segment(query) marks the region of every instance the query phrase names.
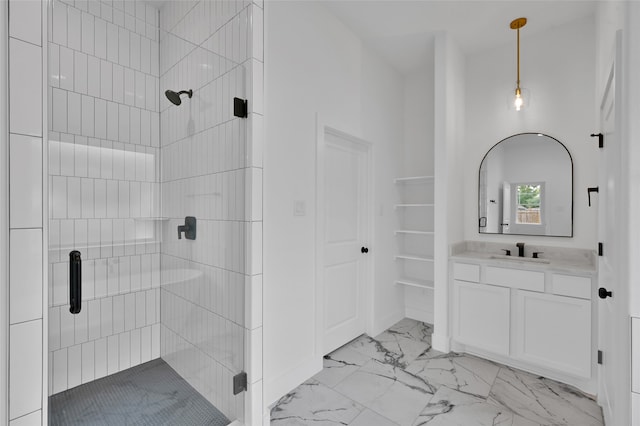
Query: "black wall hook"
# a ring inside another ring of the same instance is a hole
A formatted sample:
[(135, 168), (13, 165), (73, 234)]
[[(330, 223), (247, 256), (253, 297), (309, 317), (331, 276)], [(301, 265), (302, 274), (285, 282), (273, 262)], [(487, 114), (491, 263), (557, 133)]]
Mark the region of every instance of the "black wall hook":
[(595, 133), (597, 134), (592, 134), (589, 136), (594, 137), (598, 137), (599, 143), (599, 148), (603, 148), (604, 146), (604, 135), (601, 133)]
[(589, 187), (588, 189), (587, 187), (588, 197), (588, 204), (590, 208), (591, 206), (591, 193), (594, 192), (599, 193), (599, 187)]

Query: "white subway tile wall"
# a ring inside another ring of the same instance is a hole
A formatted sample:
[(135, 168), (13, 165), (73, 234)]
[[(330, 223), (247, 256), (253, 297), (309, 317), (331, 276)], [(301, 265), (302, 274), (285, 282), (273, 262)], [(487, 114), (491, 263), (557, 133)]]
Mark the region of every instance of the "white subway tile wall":
[(9, 60), (9, 171), (9, 267), (10, 271), (8, 295), (9, 309), (9, 348), (8, 352), (9, 372), (9, 422), (11, 426), (41, 425), (43, 409), (43, 298), (43, 210), (42, 206), (43, 184), (43, 138), (42, 101), (43, 97), (42, 36), (42, 4), (38, 1), (11, 1), (2, 5), (10, 11), (8, 52)]
[[(160, 11), (160, 90), (193, 90), (193, 98), (183, 96), (181, 106), (174, 106), (165, 97), (160, 98), (161, 136), (162, 215), (169, 220), (162, 223), (161, 356), (192, 385), (230, 419), (240, 419), (251, 425), (245, 409), (252, 406), (255, 398), (245, 407), (245, 393), (233, 397), (232, 377), (241, 371), (246, 371), (251, 382), (261, 380), (261, 331), (252, 334), (246, 316), (247, 296), (261, 296), (261, 281), (251, 276), (262, 272), (252, 269), (251, 254), (257, 239), (252, 220), (261, 217), (261, 174), (253, 171), (249, 127), (253, 120), (233, 117), (233, 97), (247, 99), (252, 113), (252, 47), (251, 18), (257, 7), (247, 1), (220, 2), (203, 0), (167, 2)], [(176, 227), (184, 222), (185, 215), (198, 217), (196, 241), (177, 239)], [(247, 362), (246, 349), (260, 345), (253, 364)], [(261, 309), (253, 309), (256, 324), (262, 325)], [(260, 196), (252, 194), (252, 184), (259, 185)]]
[[(159, 104), (157, 94), (159, 90), (159, 11), (142, 1), (109, 2), (53, 0), (49, 40), (49, 189), (49, 394), (56, 393), (128, 368), (160, 356), (160, 172)], [(79, 249), (83, 259), (82, 270), (83, 286), (81, 314), (73, 315), (68, 310), (68, 252)]]

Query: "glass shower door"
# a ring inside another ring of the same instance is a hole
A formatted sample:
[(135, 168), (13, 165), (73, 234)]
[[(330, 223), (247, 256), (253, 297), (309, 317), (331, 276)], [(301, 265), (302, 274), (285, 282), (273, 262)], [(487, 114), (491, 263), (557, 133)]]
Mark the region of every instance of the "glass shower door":
[[(245, 66), (226, 52), (220, 37), (226, 31), (210, 25), (206, 2), (201, 2), (191, 11), (178, 2), (167, 4), (160, 12), (169, 14), (160, 35), (160, 91), (170, 90), (175, 93), (192, 91), (193, 95), (183, 94), (178, 105), (164, 97), (161, 102), (162, 212), (163, 220), (161, 310), (161, 355), (164, 360), (231, 420), (244, 418), (244, 372), (245, 335), (244, 318), (246, 270), (246, 237), (250, 224), (245, 213), (245, 191), (247, 171), (246, 138), (247, 119), (242, 116), (245, 94)], [(187, 239), (185, 233), (179, 234), (179, 227), (185, 225), (187, 216), (195, 218), (196, 230), (194, 241)], [(184, 36), (181, 23), (188, 15), (191, 25), (202, 28), (202, 32)], [(232, 19), (228, 26), (240, 25)]]

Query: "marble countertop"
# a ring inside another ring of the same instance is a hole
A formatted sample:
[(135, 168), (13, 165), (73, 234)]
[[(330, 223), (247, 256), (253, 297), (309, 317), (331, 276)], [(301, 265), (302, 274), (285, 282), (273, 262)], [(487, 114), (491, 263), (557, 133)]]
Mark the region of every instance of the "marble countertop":
[[(597, 270), (597, 257), (594, 250), (533, 245), (525, 245), (525, 259), (517, 257), (517, 247), (510, 243), (509, 244), (469, 241), (453, 244), (450, 248), (450, 258), (456, 260), (476, 260), (486, 264), (504, 267), (533, 270), (562, 272), (580, 274), (595, 274)], [(541, 252), (539, 263), (532, 259), (532, 252)], [(511, 250), (512, 257), (504, 256), (503, 248)]]

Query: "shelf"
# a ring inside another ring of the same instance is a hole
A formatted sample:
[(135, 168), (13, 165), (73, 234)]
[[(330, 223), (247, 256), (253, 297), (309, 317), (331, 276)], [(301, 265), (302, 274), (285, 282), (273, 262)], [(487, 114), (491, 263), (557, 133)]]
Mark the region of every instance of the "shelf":
[(398, 234), (407, 234), (426, 235), (433, 235), (434, 233), (434, 231), (428, 231), (410, 230), (396, 230), (395, 232), (396, 236)]
[(399, 254), (395, 256), (396, 259), (411, 260), (416, 261), (433, 262), (434, 260), (433, 258), (423, 257), (414, 255), (404, 254)]
[(398, 284), (414, 287), (426, 289), (434, 289), (434, 282), (429, 280), (422, 280), (414, 278), (407, 278), (401, 277), (394, 282)]
[(434, 180), (434, 176), (418, 176), (414, 177), (409, 177), (397, 178), (393, 181), (397, 184), (412, 183), (422, 183), (431, 182)]
[(434, 207), (434, 204), (432, 203), (428, 203), (430, 204), (397, 204), (393, 207), (396, 208), (404, 208), (423, 207)]

